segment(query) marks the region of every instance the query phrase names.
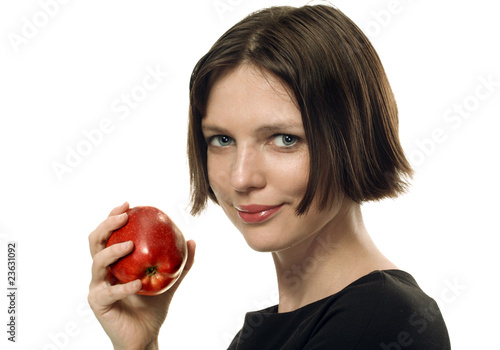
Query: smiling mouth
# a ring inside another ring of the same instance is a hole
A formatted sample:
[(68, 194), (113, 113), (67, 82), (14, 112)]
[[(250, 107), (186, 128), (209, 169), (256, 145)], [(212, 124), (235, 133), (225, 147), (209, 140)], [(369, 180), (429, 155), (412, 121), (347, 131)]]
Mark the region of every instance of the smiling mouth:
[(284, 204), (279, 205), (275, 206), (257, 205), (239, 206), (236, 207), (239, 217), (246, 223), (261, 223), (271, 218), (281, 209)]

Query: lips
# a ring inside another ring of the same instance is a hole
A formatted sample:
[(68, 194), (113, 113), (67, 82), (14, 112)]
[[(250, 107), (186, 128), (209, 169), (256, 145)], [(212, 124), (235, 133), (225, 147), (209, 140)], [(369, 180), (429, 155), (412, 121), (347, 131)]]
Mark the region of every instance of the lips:
[(237, 206), (238, 215), (244, 222), (249, 223), (261, 223), (269, 219), (277, 213), (281, 208), (284, 205), (282, 204), (276, 206), (260, 205), (245, 205)]

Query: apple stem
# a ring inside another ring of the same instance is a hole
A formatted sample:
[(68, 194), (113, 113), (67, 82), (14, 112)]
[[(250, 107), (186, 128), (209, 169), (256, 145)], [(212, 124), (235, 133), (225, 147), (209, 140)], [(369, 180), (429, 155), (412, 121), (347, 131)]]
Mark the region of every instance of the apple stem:
[(156, 274), (157, 271), (155, 266), (151, 267), (149, 267), (146, 272), (149, 277), (150, 275), (150, 277)]

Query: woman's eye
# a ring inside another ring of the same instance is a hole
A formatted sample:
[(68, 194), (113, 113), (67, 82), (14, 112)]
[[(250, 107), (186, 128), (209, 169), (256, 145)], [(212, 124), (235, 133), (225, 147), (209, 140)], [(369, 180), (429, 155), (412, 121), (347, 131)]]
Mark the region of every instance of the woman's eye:
[(282, 147), (290, 147), (294, 145), (298, 140), (298, 138), (294, 136), (285, 134), (281, 134), (283, 135), (278, 135), (274, 137), (274, 142), (277, 146)]
[(224, 135), (217, 135), (210, 137), (208, 141), (209, 145), (215, 146), (218, 147), (222, 147), (226, 146), (231, 145), (233, 141), (231, 137)]

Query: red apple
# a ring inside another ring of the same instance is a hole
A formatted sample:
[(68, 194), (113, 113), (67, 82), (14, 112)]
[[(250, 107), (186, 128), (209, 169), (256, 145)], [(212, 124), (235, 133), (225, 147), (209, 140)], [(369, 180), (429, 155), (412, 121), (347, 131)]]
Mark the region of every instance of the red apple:
[(156, 208), (148, 206), (139, 206), (127, 210), (128, 220), (124, 226), (112, 233), (107, 242), (106, 247), (122, 242), (133, 241), (134, 249), (130, 254), (118, 260), (109, 267), (111, 281), (115, 279), (120, 283), (126, 283), (138, 279), (142, 280), (142, 289), (136, 294), (147, 295), (157, 295), (163, 293), (173, 285), (180, 276), (187, 259), (187, 245), (182, 233), (165, 213)]

